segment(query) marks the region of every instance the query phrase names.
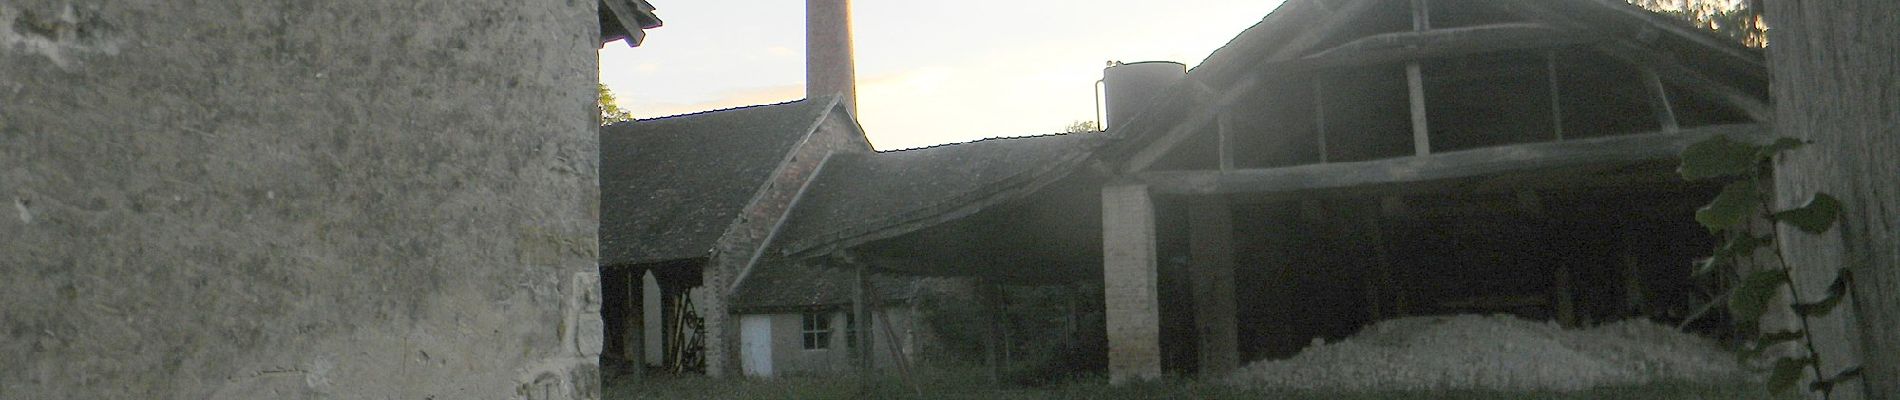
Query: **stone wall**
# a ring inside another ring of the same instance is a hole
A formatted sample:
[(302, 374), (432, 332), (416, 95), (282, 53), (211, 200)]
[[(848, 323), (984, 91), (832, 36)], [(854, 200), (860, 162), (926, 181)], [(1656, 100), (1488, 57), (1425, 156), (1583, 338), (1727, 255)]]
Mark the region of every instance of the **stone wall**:
[(0, 3), (0, 204), (0, 398), (158, 398), (598, 398), (596, 356), (600, 343), (596, 254), (595, 2), (578, 0), (206, 1), (9, 0)]

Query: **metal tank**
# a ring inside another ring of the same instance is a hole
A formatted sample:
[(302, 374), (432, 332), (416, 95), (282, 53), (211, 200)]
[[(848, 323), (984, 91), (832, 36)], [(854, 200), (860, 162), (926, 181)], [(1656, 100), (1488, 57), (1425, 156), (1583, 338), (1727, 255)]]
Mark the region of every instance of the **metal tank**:
[(1103, 96), (1106, 109), (1104, 129), (1112, 130), (1120, 127), (1138, 114), (1164, 90), (1187, 75), (1185, 65), (1177, 62), (1161, 61), (1145, 61), (1130, 63), (1113, 62), (1104, 69), (1103, 88)]

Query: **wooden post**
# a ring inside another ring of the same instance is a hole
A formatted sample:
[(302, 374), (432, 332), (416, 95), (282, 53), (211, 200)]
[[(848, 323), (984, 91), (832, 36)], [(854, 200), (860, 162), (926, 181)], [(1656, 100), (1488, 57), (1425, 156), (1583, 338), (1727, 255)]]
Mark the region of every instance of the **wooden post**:
[(1216, 117), (1218, 164), (1219, 170), (1226, 171), (1234, 169), (1235, 165), (1233, 145), (1233, 136), (1238, 128), (1234, 126), (1233, 115), (1223, 110)]
[(872, 333), (873, 320), (872, 311), (876, 305), (868, 303), (867, 299), (871, 290), (869, 274), (865, 265), (861, 263), (855, 263), (853, 302), (853, 326), (849, 327), (852, 331), (857, 344), (856, 348), (852, 349), (852, 355), (856, 359), (860, 376), (869, 376), (874, 367), (873, 347), (874, 337)]
[(989, 379), (992, 384), (1000, 384), (1002, 380), (1002, 348), (1005, 344), (1002, 339), (1002, 333), (1001, 296), (1000, 289), (997, 283), (988, 279), (984, 279), (979, 283), (978, 296), (982, 306), (985, 324), (984, 336), (985, 356)]
[(1561, 107), (1561, 95), (1559, 79), (1557, 75), (1556, 55), (1554, 51), (1546, 51), (1544, 54), (1548, 84), (1551, 117), (1554, 139), (1558, 141), (1564, 140), (1563, 119)]
[(1649, 91), (1653, 109), (1663, 132), (1675, 132), (1679, 130), (1679, 125), (1671, 104), (1665, 87), (1662, 83), (1658, 74), (1651, 68), (1644, 66), (1641, 70), (1642, 76)]
[(637, 378), (645, 375), (645, 324), (643, 282), (644, 270), (635, 269), (622, 273), (625, 288), (624, 315), (622, 319), (622, 355), (631, 362), (633, 367), (632, 376)]
[(1239, 365), (1237, 339), (1232, 214), (1227, 200), (1217, 195), (1194, 199), (1189, 203), (1190, 241), (1190, 283), (1194, 312), (1200, 372), (1204, 378), (1222, 377)]
[[(1431, 154), (1431, 148), (1429, 136), (1429, 129), (1422, 76), (1422, 65), (1417, 61), (1407, 62), (1406, 70), (1415, 155), (1420, 156)], [(1414, 31), (1422, 31), (1430, 29), (1429, 14), (1426, 0), (1412, 0), (1412, 7), (1414, 27)]]
[(1316, 141), (1320, 163), (1325, 163), (1329, 160), (1326, 128), (1325, 105), (1325, 88), (1323, 74), (1315, 73), (1313, 79), (1313, 102), (1315, 109)]
[(1392, 279), (1392, 266), (1382, 224), (1379, 218), (1380, 213), (1367, 212), (1360, 218), (1361, 228), (1367, 236), (1366, 245), (1371, 246), (1373, 256), (1368, 264), (1372, 270), (1366, 277), (1367, 283), (1367, 299), (1369, 315), (1374, 322), (1385, 318), (1384, 307), (1387, 298), (1393, 297), (1392, 291), (1397, 285)]

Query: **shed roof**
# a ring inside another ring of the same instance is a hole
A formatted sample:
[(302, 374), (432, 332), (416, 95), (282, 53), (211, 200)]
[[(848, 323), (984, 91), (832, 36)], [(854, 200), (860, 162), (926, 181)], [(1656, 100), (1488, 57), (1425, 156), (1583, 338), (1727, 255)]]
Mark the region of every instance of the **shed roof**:
[(612, 265), (704, 257), (793, 149), (811, 134), (836, 101), (801, 101), (721, 110), (620, 123), (602, 128), (600, 177), (602, 211), (600, 229), (601, 265)]
[[(734, 312), (741, 313), (817, 308), (850, 304), (855, 290), (855, 272), (844, 268), (828, 267), (805, 262), (793, 263), (774, 263), (762, 266), (753, 272), (751, 277), (732, 294), (729, 305)], [(871, 286), (878, 301), (887, 304), (911, 299), (917, 290), (913, 280), (885, 275), (872, 275)]]
[(914, 149), (865, 154), (837, 154), (815, 181), (781, 233), (780, 254), (799, 255), (816, 254), (902, 233), (945, 220), (965, 216), (997, 202), (1015, 198), (1013, 192), (1032, 191), (1060, 177), (1051, 173), (1072, 171), (1072, 167), (1086, 160), (1091, 146), (1106, 136), (1095, 132), (992, 139)]

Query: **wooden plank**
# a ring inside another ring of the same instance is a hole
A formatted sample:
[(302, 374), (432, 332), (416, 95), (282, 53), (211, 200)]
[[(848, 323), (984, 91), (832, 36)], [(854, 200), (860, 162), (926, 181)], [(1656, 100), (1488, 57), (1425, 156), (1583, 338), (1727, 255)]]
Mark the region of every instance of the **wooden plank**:
[(1316, 141), (1320, 164), (1328, 162), (1328, 149), (1326, 129), (1325, 94), (1324, 75), (1316, 75), (1313, 80), (1313, 94), (1315, 111)]
[(856, 263), (854, 267), (852, 306), (853, 320), (853, 326), (846, 328), (855, 332), (851, 335), (857, 342), (857, 346), (851, 349), (861, 376), (867, 375), (874, 367), (874, 332), (872, 328), (874, 324), (872, 312), (876, 306), (868, 301), (871, 294), (871, 278), (867, 267), (861, 263)]
[(1406, 69), (1410, 108), (1410, 116), (1414, 146), (1415, 156), (1424, 156), (1431, 153), (1431, 148), (1429, 134), (1429, 125), (1422, 78), (1422, 68), (1419, 62), (1414, 61), (1407, 64)]
[(1389, 33), (1373, 35), (1298, 59), (1270, 63), (1260, 69), (1265, 74), (1288, 74), (1425, 59), (1514, 50), (1557, 48), (1600, 41), (1603, 37), (1572, 29), (1564, 29), (1536, 23), (1508, 23), (1488, 25)]
[[(1261, 77), (1256, 74), (1247, 77), (1224, 89), (1210, 102), (1199, 101), (1201, 96), (1196, 96), (1197, 105), (1189, 106), (1190, 114), (1153, 143), (1132, 155), (1122, 168), (1122, 172), (1133, 172), (1145, 170), (1194, 133), (1200, 131), (1213, 121), (1216, 111), (1230, 106), (1238, 98), (1260, 85)], [(1383, 2), (1371, 0), (1351, 0), (1346, 5), (1328, 14), (1312, 24), (1315, 29), (1306, 30), (1263, 59), (1266, 63), (1272, 63), (1295, 58), (1315, 47), (1320, 41), (1351, 25), (1345, 23), (1347, 19), (1371, 9)], [(1190, 73), (1188, 85), (1205, 85), (1198, 74)]]
[(1217, 116), (1217, 140), (1218, 166), (1220, 170), (1231, 170), (1235, 168), (1234, 140), (1233, 136), (1237, 133), (1238, 127), (1235, 126), (1233, 113), (1223, 112)]
[(645, 34), (642, 25), (638, 20), (634, 5), (630, 4), (627, 0), (601, 0), (600, 4), (605, 5), (615, 17), (615, 21), (620, 24), (628, 35), (625, 41), (629, 47), (637, 47), (644, 40)]
[[(1740, 109), (1756, 122), (1768, 122), (1773, 113), (1766, 98), (1740, 89), (1727, 82), (1719, 81), (1674, 59), (1673, 55), (1635, 42), (1643, 29), (1654, 32), (1657, 28), (1680, 34), (1680, 27), (1673, 23), (1644, 23), (1637, 29), (1592, 24), (1565, 13), (1548, 8), (1551, 2), (1525, 1), (1503, 1), (1496, 4), (1525, 18), (1544, 21), (1568, 29), (1596, 32), (1614, 39), (1598, 42), (1597, 48), (1612, 56), (1633, 64), (1653, 68), (1665, 79), (1680, 83), (1682, 87), (1722, 100)], [(1704, 43), (1709, 48), (1720, 51), (1750, 66), (1739, 70), (1756, 79), (1767, 79), (1766, 70), (1759, 58), (1736, 46)], [(1620, 12), (1627, 12), (1627, 4), (1608, 5)], [(1654, 21), (1647, 11), (1635, 10), (1647, 21)], [(1694, 35), (1677, 35), (1687, 37)]]
[(1648, 91), (1651, 107), (1661, 127), (1663, 132), (1674, 132), (1679, 130), (1679, 125), (1667, 91), (1658, 74), (1652, 68), (1640, 68), (1645, 85)]
[(1231, 171), (1161, 171), (1140, 173), (1135, 175), (1155, 192), (1175, 194), (1280, 193), (1414, 183), (1475, 177), (1517, 171), (1599, 165), (1615, 165), (1672, 159), (1688, 145), (1715, 135), (1727, 135), (1736, 140), (1759, 141), (1767, 137), (1765, 128), (1755, 124), (1696, 127), (1675, 134), (1655, 133), (1493, 147), (1393, 159), (1340, 163), (1317, 164), (1265, 169), (1239, 169)]
[(1546, 66), (1546, 74), (1548, 85), (1551, 121), (1554, 140), (1560, 141), (1564, 140), (1563, 116), (1561, 105), (1561, 87), (1557, 73), (1556, 55), (1554, 51), (1546, 51), (1544, 55)]

